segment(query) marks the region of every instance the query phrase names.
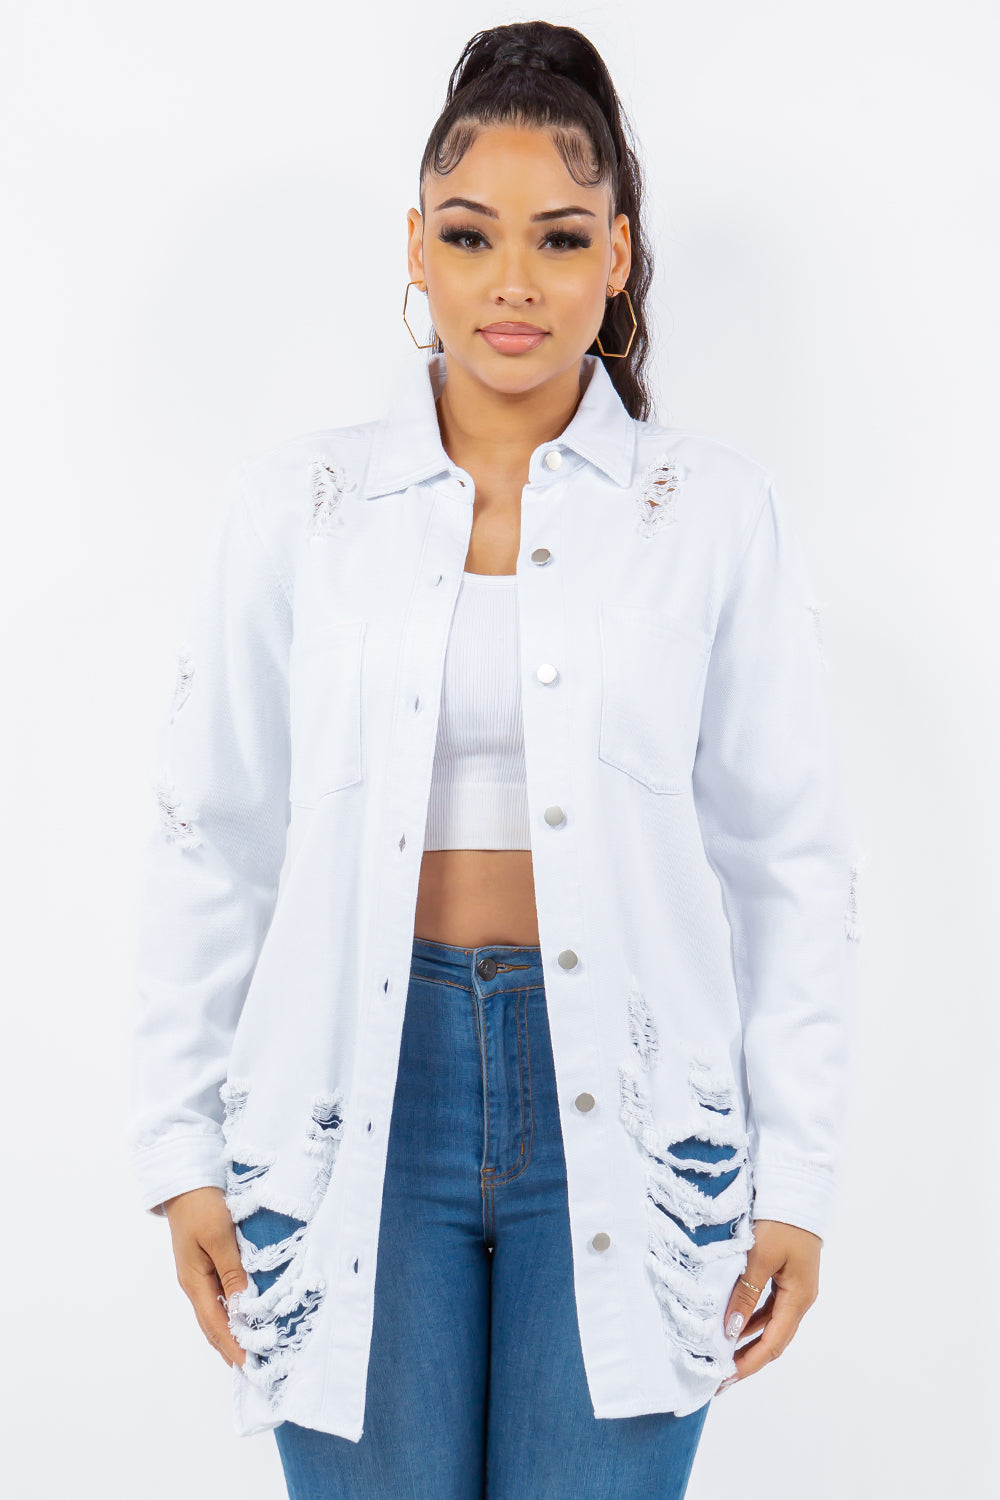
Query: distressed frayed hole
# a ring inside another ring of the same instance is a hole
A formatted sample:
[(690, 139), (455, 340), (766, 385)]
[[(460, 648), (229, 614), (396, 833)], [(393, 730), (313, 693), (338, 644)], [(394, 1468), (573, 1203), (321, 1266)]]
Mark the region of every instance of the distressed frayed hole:
[(689, 1226), (677, 1215), (661, 1204), (656, 1204), (657, 1208), (685, 1233), (695, 1245), (700, 1247), (720, 1241), (729, 1242), (738, 1228), (738, 1220), (723, 1221), (718, 1224), (700, 1224), (696, 1226)]
[(666, 1154), (662, 1157), (651, 1158), (647, 1180), (648, 1191), (660, 1207), (668, 1209), (682, 1221), (690, 1231), (697, 1231), (704, 1225), (718, 1225), (734, 1220), (745, 1207), (742, 1163), (727, 1170), (724, 1164), (715, 1164), (726, 1179), (718, 1183), (713, 1193), (707, 1191), (713, 1173), (698, 1174), (698, 1186), (691, 1181), (689, 1169), (677, 1168)]
[[(258, 1366), (269, 1364), (275, 1357), (289, 1353), (300, 1347), (312, 1321), (312, 1315), (318, 1309), (325, 1289), (322, 1284), (308, 1287), (288, 1275), (288, 1270), (282, 1272), (266, 1291), (257, 1295), (250, 1295), (249, 1289), (230, 1295), (229, 1304), (242, 1333), (238, 1341), (246, 1350), (258, 1356)], [(271, 1388), (287, 1373), (277, 1363), (273, 1371), (268, 1371), (262, 1383)]]
[(663, 1326), (684, 1365), (699, 1374), (709, 1371), (716, 1378), (732, 1371), (734, 1363), (719, 1358), (711, 1347), (721, 1311), (715, 1298), (699, 1286), (706, 1258), (721, 1253), (732, 1254), (733, 1245), (720, 1242), (700, 1247), (695, 1251), (680, 1246), (675, 1239), (677, 1231), (672, 1222), (662, 1214), (656, 1214), (656, 1227), (652, 1229), (645, 1263), (659, 1304)]
[(242, 1181), (252, 1180), (262, 1175), (272, 1163), (245, 1163), (233, 1161), (231, 1167), (234, 1174)]
[(275, 1153), (270, 1153), (256, 1159), (246, 1160), (227, 1159), (225, 1164), (226, 1178), (225, 1192), (230, 1213), (235, 1223), (246, 1217), (260, 1206), (258, 1184), (275, 1161)]
[(297, 1252), (307, 1227), (307, 1221), (261, 1207), (236, 1226), (242, 1262), (247, 1273), (253, 1277), (258, 1293), (268, 1290)]
[(654, 1065), (659, 1054), (659, 1038), (656, 1024), (644, 995), (633, 978), (628, 1001), (628, 1015), (629, 1033), (632, 1045), (643, 1067), (647, 1070)]
[(200, 835), (191, 818), (183, 812), (179, 794), (174, 786), (165, 778), (161, 777), (154, 786), (163, 831), (170, 842), (185, 848), (195, 848), (201, 845)]
[(340, 1138), (343, 1132), (344, 1120), (344, 1095), (341, 1090), (331, 1094), (323, 1094), (317, 1097), (312, 1110), (312, 1120), (308, 1134), (308, 1141), (313, 1142), (319, 1141), (325, 1143), (335, 1137)]
[(697, 1278), (702, 1268), (700, 1260), (667, 1238), (663, 1238), (655, 1248), (651, 1247), (645, 1260), (658, 1301), (664, 1327), (688, 1368), (702, 1370), (706, 1361), (712, 1363), (712, 1357), (705, 1347), (710, 1342), (718, 1310), (711, 1295), (700, 1290)]
[(319, 1201), (325, 1196), (343, 1137), (345, 1094), (339, 1090), (333, 1093), (319, 1095), (314, 1102), (311, 1120), (307, 1135), (306, 1149), (320, 1159), (314, 1189), (314, 1201)]
[(743, 1177), (749, 1160), (746, 1136), (722, 1116), (709, 1134), (695, 1133), (678, 1141), (665, 1141), (654, 1125), (648, 1099), (637, 1078), (626, 1067), (619, 1067), (621, 1109), (620, 1117), (631, 1135), (636, 1139), (646, 1156), (651, 1179), (674, 1191), (679, 1203), (688, 1204), (693, 1223), (699, 1215), (717, 1220), (725, 1216), (725, 1204), (720, 1204), (718, 1211), (704, 1203), (704, 1195), (695, 1196), (693, 1191), (680, 1175), (693, 1164), (699, 1174), (714, 1177), (735, 1171), (737, 1177)]
[(671, 1156), (677, 1159), (695, 1160), (707, 1163), (731, 1161), (736, 1154), (736, 1148), (729, 1144), (720, 1144), (698, 1136), (689, 1136), (671, 1146)]
[(645, 470), (639, 488), (637, 498), (639, 508), (638, 529), (641, 535), (649, 537), (663, 526), (676, 520), (675, 504), (680, 488), (683, 469), (668, 455), (663, 454)]
[(227, 1141), (235, 1125), (244, 1113), (251, 1086), (248, 1079), (228, 1079), (220, 1086), (219, 1095), (224, 1107), (224, 1116), (222, 1124), (222, 1132)]
[(699, 1105), (705, 1108), (721, 1114), (731, 1114), (735, 1102), (734, 1091), (728, 1080), (713, 1071), (709, 1065), (696, 1059), (691, 1062), (689, 1073), (689, 1086), (693, 1096)]
[(332, 530), (345, 523), (341, 510), (342, 497), (349, 487), (344, 469), (322, 458), (316, 457), (312, 463), (312, 507), (309, 525), (310, 532), (315, 535), (329, 535)]
[(177, 662), (175, 683), (172, 700), (170, 717), (172, 723), (176, 715), (188, 698), (194, 673), (194, 666), (190, 653), (183, 648), (177, 652)]
[(656, 1129), (648, 1096), (637, 1075), (624, 1065), (619, 1068), (621, 1119), (640, 1147), (646, 1163), (648, 1250), (644, 1261), (660, 1306), (664, 1329), (688, 1368), (724, 1376), (733, 1366), (714, 1352), (715, 1335), (722, 1308), (699, 1286), (707, 1260), (733, 1255), (753, 1246), (751, 1171), (747, 1135), (741, 1124), (732, 1083), (705, 1063), (695, 1058), (689, 1068), (692, 1128), (689, 1134), (668, 1139)]
[[(672, 1157), (698, 1159), (715, 1164), (713, 1173), (701, 1168), (674, 1168), (675, 1174), (689, 1183), (699, 1192), (714, 1199), (739, 1178), (739, 1169), (720, 1170), (719, 1163), (725, 1164), (735, 1156), (735, 1149), (730, 1146), (719, 1146), (696, 1137), (689, 1137), (672, 1148)], [(738, 1228), (738, 1219), (690, 1226), (671, 1213), (672, 1218), (696, 1244), (701, 1245), (731, 1238)], [(670, 1212), (658, 1204), (662, 1212)]]
[(814, 635), (820, 659), (824, 666), (829, 666), (825, 652), (821, 620), (821, 613), (827, 606), (827, 602), (814, 599), (806, 601), (805, 606), (810, 612), (812, 619)]
[(654, 1154), (659, 1144), (658, 1133), (654, 1126), (646, 1097), (635, 1075), (627, 1067), (619, 1066), (620, 1117), (628, 1130), (647, 1153)]
[[(242, 1264), (248, 1275), (248, 1288), (229, 1297), (230, 1330), (245, 1352), (243, 1374), (264, 1393), (272, 1410), (280, 1403), (296, 1354), (311, 1331), (326, 1290), (323, 1278), (309, 1274), (306, 1254), (311, 1223), (325, 1195), (343, 1135), (345, 1120), (345, 1094), (340, 1090), (314, 1096), (304, 1145), (306, 1152), (316, 1159), (314, 1186), (306, 1204), (275, 1193), (266, 1171), (275, 1161), (274, 1154), (252, 1154), (240, 1147), (239, 1158), (227, 1162), (227, 1199), (236, 1229)], [(233, 1079), (223, 1088), (229, 1130), (245, 1109), (250, 1087), (248, 1079)]]
[(265, 1289), (258, 1292), (252, 1277), (247, 1289), (232, 1293), (228, 1300), (230, 1331), (245, 1352), (242, 1372), (246, 1379), (263, 1391), (273, 1410), (283, 1395), (292, 1359), (312, 1330), (315, 1316), (325, 1294), (325, 1283), (320, 1279), (311, 1282), (298, 1273), (294, 1257)]
[(845, 929), (847, 937), (852, 941), (859, 942), (862, 938), (864, 929), (860, 917), (858, 894), (858, 884), (861, 873), (868, 862), (869, 854), (865, 851), (860, 853), (850, 868), (850, 881), (847, 905), (845, 913)]

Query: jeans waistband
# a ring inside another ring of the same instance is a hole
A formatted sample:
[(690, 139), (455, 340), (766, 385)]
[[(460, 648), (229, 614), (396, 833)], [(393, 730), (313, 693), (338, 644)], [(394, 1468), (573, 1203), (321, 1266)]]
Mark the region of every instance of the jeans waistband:
[(474, 947), (460, 947), (415, 936), (412, 950), (411, 973), (472, 988), (487, 988), (491, 991), (543, 986), (544, 979), (540, 945), (491, 944)]

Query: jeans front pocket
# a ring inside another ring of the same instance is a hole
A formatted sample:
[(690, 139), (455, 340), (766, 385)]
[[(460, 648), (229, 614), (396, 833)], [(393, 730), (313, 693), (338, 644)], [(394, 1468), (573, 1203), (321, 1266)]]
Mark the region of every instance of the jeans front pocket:
[(292, 643), (289, 665), (291, 744), (290, 800), (298, 806), (315, 807), (324, 796), (360, 782), (362, 778), (362, 666), (366, 621), (360, 617), (330, 622), (299, 644)]
[(712, 639), (695, 625), (657, 609), (604, 602), (599, 607), (602, 665), (602, 696), (598, 757), (656, 793), (679, 794), (689, 785), (697, 743), (701, 708)]

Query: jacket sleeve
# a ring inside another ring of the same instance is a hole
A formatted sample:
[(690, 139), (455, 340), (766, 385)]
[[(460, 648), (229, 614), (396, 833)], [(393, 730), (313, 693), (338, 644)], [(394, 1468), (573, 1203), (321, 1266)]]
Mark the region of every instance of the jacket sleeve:
[(190, 599), (172, 704), (160, 726), (152, 780), (156, 808), (142, 867), (136, 950), (129, 1143), (143, 1208), (160, 1214), (167, 1197), (204, 1185), (224, 1186), (221, 1085), (226, 1075), (232, 1039), (275, 904), (287, 833), (289, 762), (287, 664), (291, 617), (288, 588), (262, 537), (245, 465), (230, 474), (221, 511)]
[(832, 1212), (849, 1096), (849, 1064), (856, 1005), (856, 966), (848, 916), (853, 841), (827, 699), (824, 664), (812, 610), (810, 579), (772, 479), (768, 476), (750, 536), (720, 613), (710, 658), (692, 783), (706, 856), (721, 885), (740, 1012), (749, 1103), (748, 1129), (754, 1186), (754, 1219), (776, 1219), (825, 1235)]

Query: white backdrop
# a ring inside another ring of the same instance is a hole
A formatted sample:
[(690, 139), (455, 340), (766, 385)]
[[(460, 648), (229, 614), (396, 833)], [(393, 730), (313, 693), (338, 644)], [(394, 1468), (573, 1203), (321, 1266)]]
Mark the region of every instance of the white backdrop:
[(123, 0), (5, 0), (0, 13), (0, 138), (4, 696), (3, 1183), (2, 1486), (16, 1499), (284, 1495), (274, 1438), (232, 1435), (229, 1369), (206, 1342), (175, 1279), (167, 1225), (137, 1209), (123, 1140), (137, 859), (152, 815), (147, 776), (153, 733), (172, 689), (175, 637), (226, 474), (237, 462), (298, 433), (375, 417), (418, 353), (402, 325), (406, 209), (417, 202), (417, 163), (462, 44), (482, 26), (535, 16), (580, 27), (605, 55), (641, 142), (657, 271), (652, 308), (660, 421), (721, 436), (768, 466), (792, 509), (821, 600), (829, 682), (864, 868), (860, 882), (862, 995), (853, 1120), (836, 1224), (824, 1247), (820, 1297), (780, 1360), (716, 1399), (695, 1462), (688, 1500), (838, 1500), (985, 1494), (994, 1459), (986, 1413), (995, 1411), (996, 1066), (997, 760), (997, 190), (996, 13), (986, 0), (591, 4), (519, 10), (438, 0), (433, 7), (184, 0), (150, 8)]

